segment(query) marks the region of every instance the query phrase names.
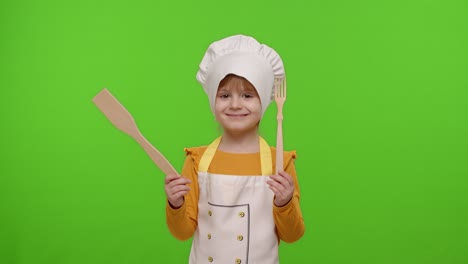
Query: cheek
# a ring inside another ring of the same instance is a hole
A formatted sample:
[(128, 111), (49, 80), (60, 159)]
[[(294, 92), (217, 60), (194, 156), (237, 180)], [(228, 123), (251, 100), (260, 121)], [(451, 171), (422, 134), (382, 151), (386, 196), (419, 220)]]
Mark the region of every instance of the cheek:
[(260, 100), (256, 99), (258, 100), (253, 101), (251, 105), (251, 109), (252, 109), (258, 112), (258, 111), (261, 112), (262, 110), (261, 104)]
[(214, 109), (215, 113), (214, 112), (216, 119), (221, 116), (222, 112), (223, 112), (225, 107), (223, 106), (222, 102), (216, 102), (215, 105)]
[(215, 107), (214, 108), (216, 112), (221, 111), (224, 109), (224, 105), (222, 101), (217, 100), (215, 103)]

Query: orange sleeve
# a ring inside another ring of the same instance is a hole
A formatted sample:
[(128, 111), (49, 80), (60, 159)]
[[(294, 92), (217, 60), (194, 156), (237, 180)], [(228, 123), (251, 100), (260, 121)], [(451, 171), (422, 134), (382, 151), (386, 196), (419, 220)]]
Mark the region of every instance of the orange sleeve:
[(274, 219), (278, 235), (280, 239), (288, 243), (294, 242), (300, 239), (303, 235), (305, 231), (305, 226), (300, 205), (300, 191), (295, 168), (294, 164), (294, 160), (296, 156), (295, 152), (284, 152), (285, 154), (284, 165), (285, 163), (285, 172), (289, 174), (294, 180), (295, 188), (293, 195), (289, 203), (281, 207), (273, 206), (273, 211)]
[(184, 204), (179, 208), (174, 209), (167, 200), (166, 204), (166, 221), (171, 234), (176, 238), (180, 240), (187, 240), (193, 235), (197, 227), (198, 209), (199, 188), (198, 187), (198, 164), (200, 157), (200, 148), (191, 148), (186, 150), (185, 148), (186, 156), (181, 175), (191, 180), (189, 185), (190, 190), (184, 197)]

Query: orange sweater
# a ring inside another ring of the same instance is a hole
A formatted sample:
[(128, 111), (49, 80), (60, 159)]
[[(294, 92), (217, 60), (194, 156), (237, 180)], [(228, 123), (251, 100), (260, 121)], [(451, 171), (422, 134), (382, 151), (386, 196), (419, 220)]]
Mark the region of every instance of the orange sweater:
[[(194, 233), (197, 227), (198, 205), (199, 190), (198, 187), (198, 164), (203, 154), (207, 147), (186, 148), (186, 158), (181, 175), (191, 180), (190, 191), (184, 197), (184, 204), (179, 208), (175, 209), (170, 206), (168, 201), (166, 207), (166, 219), (168, 227), (173, 236), (181, 240), (189, 239)], [(295, 189), (293, 196), (289, 203), (284, 206), (280, 207), (273, 205), (273, 215), (279, 239), (289, 243), (296, 241), (301, 238), (305, 231), (305, 227), (299, 202), (300, 195), (294, 162), (296, 155), (294, 151), (290, 152), (284, 151), (284, 170), (294, 179)], [(217, 150), (209, 167), (208, 172), (217, 174), (238, 175), (261, 175), (260, 153), (254, 153), (241, 154), (237, 153), (229, 153)], [(273, 170), (275, 172), (275, 157), (276, 149), (271, 147)]]

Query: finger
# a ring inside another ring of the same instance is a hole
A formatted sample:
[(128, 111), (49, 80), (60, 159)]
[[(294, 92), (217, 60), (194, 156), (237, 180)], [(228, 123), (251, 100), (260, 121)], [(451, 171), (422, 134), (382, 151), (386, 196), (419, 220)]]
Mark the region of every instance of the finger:
[(165, 184), (167, 184), (174, 180), (179, 178), (180, 176), (176, 174), (168, 174), (170, 175), (166, 175), (165, 180)]
[(179, 207), (183, 204), (184, 196), (189, 192), (185, 191), (181, 191), (172, 196), (168, 197), (168, 199), (171, 203), (173, 205), (177, 205)]
[(174, 195), (179, 192), (184, 191), (188, 192), (191, 189), (188, 186), (184, 185), (179, 185), (172, 188), (169, 188), (168, 190), (168, 194), (173, 196)]
[(277, 190), (277, 194), (279, 195), (283, 195), (283, 194), (286, 190), (284, 186), (278, 182), (273, 180), (270, 180), (266, 182), (270, 185), (270, 187), (276, 188), (275, 189)]
[(275, 196), (280, 197), (281, 195), (281, 194), (278, 189), (274, 186), (270, 185), (269, 187), (273, 192), (275, 195)]
[(273, 175), (269, 177), (271, 178), (271, 179), (279, 183), (286, 188), (290, 186), (290, 185), (287, 179), (286, 180), (283, 176), (277, 175)]
[(278, 181), (279, 181), (284, 185), (288, 187), (293, 186), (294, 183), (293, 182), (292, 177), (287, 174), (287, 173), (284, 172), (282, 173), (276, 176), (278, 176)]
[(169, 183), (165, 184), (170, 187), (171, 187), (179, 185), (183, 185), (191, 183), (191, 180), (188, 179), (183, 177), (177, 177), (179, 178), (172, 179)]
[(281, 181), (280, 181), (275, 178), (271, 178), (273, 179), (266, 181), (270, 183), (268, 184), (275, 186), (276, 188), (281, 190), (286, 188), (287, 187), (283, 185)]
[(164, 190), (165, 188), (165, 191), (168, 196), (171, 195), (179, 190), (185, 189), (189, 190), (190, 189), (187, 185), (183, 184), (175, 184), (172, 183), (165, 185)]
[(176, 175), (172, 174), (174, 175), (170, 175), (166, 176), (165, 181), (166, 186), (168, 184), (174, 183), (175, 184), (184, 184), (191, 183), (191, 180), (187, 178), (182, 176)]
[(293, 176), (291, 176), (287, 173), (283, 171), (282, 171), (278, 174), (287, 180), (291, 185), (294, 185), (294, 181), (292, 177)]
[(188, 190), (182, 190), (180, 191), (179, 191), (175, 193), (171, 196), (173, 200), (176, 200), (182, 197), (188, 193)]

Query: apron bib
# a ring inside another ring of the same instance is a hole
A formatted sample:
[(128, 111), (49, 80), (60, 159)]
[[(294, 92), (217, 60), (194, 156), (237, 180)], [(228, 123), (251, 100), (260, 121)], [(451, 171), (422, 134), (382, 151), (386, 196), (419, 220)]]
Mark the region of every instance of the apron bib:
[(198, 176), (199, 189), (198, 216), (198, 226), (194, 236), (189, 260), (189, 264), (214, 263), (230, 264), (228, 263), (278, 264), (278, 243), (272, 211), (274, 194), (269, 188), (266, 182), (272, 173), (271, 149), (264, 140), (260, 137), (260, 152), (262, 175), (243, 176), (208, 173), (208, 168), (221, 140), (221, 136), (208, 146), (200, 161)]

